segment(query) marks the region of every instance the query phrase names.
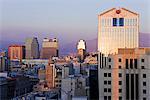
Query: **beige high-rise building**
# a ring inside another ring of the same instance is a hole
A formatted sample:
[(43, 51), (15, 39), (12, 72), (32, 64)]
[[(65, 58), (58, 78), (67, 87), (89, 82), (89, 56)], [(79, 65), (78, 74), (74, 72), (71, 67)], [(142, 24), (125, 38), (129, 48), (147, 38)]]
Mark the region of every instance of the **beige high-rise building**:
[(27, 38), (25, 42), (26, 58), (27, 59), (35, 59), (39, 58), (39, 45), (38, 41), (36, 37), (32, 37), (34, 38)]
[(137, 48), (139, 45), (139, 14), (136, 13), (131, 11), (124, 8), (115, 9), (117, 8), (113, 8), (109, 10), (102, 13), (98, 15), (98, 51), (106, 55), (111, 54), (117, 53), (118, 52), (118, 48)]
[(41, 52), (41, 58), (44, 59), (48, 59), (52, 57), (58, 57), (59, 55), (58, 41), (56, 38), (52, 39), (44, 38), (43, 40)]

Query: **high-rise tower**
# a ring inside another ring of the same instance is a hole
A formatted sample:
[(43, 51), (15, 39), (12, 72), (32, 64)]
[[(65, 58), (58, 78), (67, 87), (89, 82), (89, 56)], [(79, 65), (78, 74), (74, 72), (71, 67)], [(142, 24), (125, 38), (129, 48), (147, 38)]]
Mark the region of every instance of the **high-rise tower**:
[(32, 37), (34, 38), (27, 38), (25, 42), (26, 58), (27, 59), (35, 59), (39, 58), (39, 45), (38, 41), (36, 37)]
[(120, 9), (113, 8), (109, 10), (98, 15), (98, 51), (104, 54), (105, 55), (118, 53), (118, 48), (137, 48), (139, 44), (139, 14), (136, 13), (131, 11), (124, 8), (118, 8)]

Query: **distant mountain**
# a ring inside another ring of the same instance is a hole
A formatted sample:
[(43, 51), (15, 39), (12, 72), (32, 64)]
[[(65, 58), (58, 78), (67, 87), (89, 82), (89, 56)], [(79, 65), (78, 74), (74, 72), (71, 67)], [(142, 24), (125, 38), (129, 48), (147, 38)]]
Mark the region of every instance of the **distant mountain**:
[[(69, 54), (71, 53), (75, 53), (77, 51), (76, 48), (77, 43), (78, 39), (77, 41), (69, 43), (70, 44), (61, 45), (61, 42), (60, 45), (60, 54), (63, 55)], [(140, 40), (139, 45), (141, 47), (150, 47), (150, 33), (140, 33), (139, 38), (139, 42)], [(86, 40), (87, 47), (87, 51), (90, 52), (97, 51), (97, 38), (89, 40)], [(15, 41), (11, 40), (7, 39), (8, 40), (6, 40), (1, 41), (0, 39), (0, 46), (1, 50), (3, 48), (8, 48), (9, 45), (14, 44), (24, 44), (24, 40), (18, 42), (17, 40), (13, 40)]]
[(141, 47), (150, 47), (150, 33), (140, 33), (139, 38), (139, 42), (140, 40), (139, 45)]

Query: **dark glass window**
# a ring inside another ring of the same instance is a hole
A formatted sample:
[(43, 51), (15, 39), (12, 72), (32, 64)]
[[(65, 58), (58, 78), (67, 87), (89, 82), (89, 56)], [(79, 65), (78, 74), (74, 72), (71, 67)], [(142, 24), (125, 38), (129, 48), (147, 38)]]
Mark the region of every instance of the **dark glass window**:
[(107, 59), (110, 61), (108, 62), (111, 62), (111, 58)]
[(143, 99), (144, 100), (146, 100), (145, 96)]
[(107, 100), (107, 96), (104, 96), (104, 100)]
[(108, 100), (111, 100), (111, 96), (108, 96)]
[(137, 68), (137, 59), (134, 59), (134, 66), (136, 70)]
[(133, 59), (130, 59), (130, 68), (133, 69)]
[(111, 85), (111, 81), (108, 81), (108, 84)]
[(117, 18), (113, 18), (113, 26), (117, 26)]
[(108, 77), (111, 77), (111, 73), (108, 73)]
[(143, 66), (141, 66), (141, 69), (145, 69), (145, 67)]
[(107, 84), (107, 81), (104, 81), (104, 84)]
[(119, 18), (119, 26), (124, 26), (124, 18)]
[(143, 78), (146, 78), (146, 74), (143, 74)]
[(104, 92), (107, 92), (107, 88), (104, 88)]
[(119, 89), (119, 93), (122, 93), (122, 89)]
[(143, 93), (144, 94), (146, 94), (146, 90), (144, 88)]
[(122, 81), (119, 81), (119, 85), (122, 85)]
[(122, 75), (123, 74), (119, 73), (119, 77), (122, 77)]
[(118, 61), (121, 62), (121, 58), (119, 58)]
[(146, 82), (143, 82), (143, 86), (146, 86)]
[(112, 89), (108, 88), (108, 92), (111, 92), (111, 90)]
[(109, 69), (111, 69), (111, 65), (109, 65)]
[(141, 62), (144, 62), (144, 59), (141, 59)]
[(107, 77), (107, 73), (104, 73), (104, 77)]
[(123, 97), (119, 96), (119, 100), (122, 100), (122, 98)]
[(121, 69), (121, 66), (119, 66), (119, 69)]
[(126, 69), (128, 69), (128, 59), (126, 59)]

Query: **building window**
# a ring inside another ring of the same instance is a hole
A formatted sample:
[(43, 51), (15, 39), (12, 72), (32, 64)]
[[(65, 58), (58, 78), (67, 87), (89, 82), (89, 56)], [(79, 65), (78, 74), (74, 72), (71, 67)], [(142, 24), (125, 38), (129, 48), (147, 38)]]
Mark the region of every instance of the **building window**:
[(143, 78), (146, 78), (146, 74), (143, 74)]
[(141, 59), (141, 62), (144, 62), (144, 59)]
[(111, 69), (111, 65), (109, 65), (109, 69)]
[(119, 81), (119, 85), (122, 85), (122, 81)]
[(143, 93), (144, 94), (146, 94), (146, 90), (144, 88)]
[(108, 92), (111, 92), (111, 90), (112, 89), (108, 88)]
[(144, 100), (146, 100), (145, 96), (143, 99)]
[(119, 66), (119, 69), (121, 69), (121, 66)]
[(126, 69), (128, 69), (128, 59), (126, 59)]
[(107, 92), (107, 88), (104, 88), (104, 92)]
[(130, 68), (133, 69), (133, 59), (130, 59)]
[(107, 77), (107, 73), (104, 73), (104, 77)]
[(111, 81), (108, 81), (108, 84), (111, 85)]
[(119, 18), (119, 26), (124, 26), (124, 18)]
[(121, 62), (121, 58), (119, 58), (118, 61)]
[(123, 74), (119, 73), (119, 77), (122, 77), (122, 75)]
[(122, 100), (122, 98), (123, 97), (119, 96), (119, 100)]
[(108, 61), (111, 62), (111, 58), (109, 58)]
[(104, 100), (107, 100), (107, 96), (104, 96)]
[(143, 66), (141, 66), (141, 69), (145, 69), (145, 67)]
[(117, 18), (113, 18), (113, 26), (117, 26)]
[(119, 89), (119, 93), (122, 93), (122, 89)]
[(143, 82), (143, 86), (146, 86), (146, 82)]
[(107, 83), (107, 81), (104, 81), (105, 86)]
[(108, 77), (111, 77), (111, 73), (108, 73)]
[(111, 96), (108, 96), (108, 100), (111, 100)]
[(134, 59), (134, 66), (136, 70), (137, 68), (137, 59)]

